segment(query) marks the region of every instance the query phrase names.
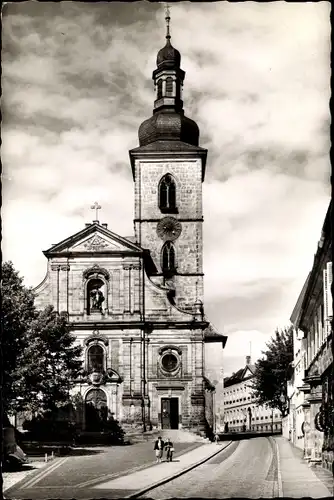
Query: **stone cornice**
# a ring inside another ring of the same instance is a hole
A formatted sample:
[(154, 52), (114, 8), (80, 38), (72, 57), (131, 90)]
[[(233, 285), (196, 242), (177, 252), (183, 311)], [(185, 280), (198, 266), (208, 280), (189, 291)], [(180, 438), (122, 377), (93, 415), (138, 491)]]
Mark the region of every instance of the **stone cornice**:
[(148, 322), (119, 320), (121, 321), (105, 321), (107, 322), (99, 321), (90, 322), (90, 321), (69, 322), (69, 326), (73, 329), (78, 330), (96, 329), (103, 330), (112, 330), (145, 329), (149, 331), (165, 329), (170, 330), (184, 329), (185, 330), (201, 330), (207, 327), (207, 323), (199, 321), (172, 321), (167, 319), (164, 321), (156, 321)]
[(321, 384), (321, 379), (320, 375), (307, 375), (303, 380), (304, 383), (310, 385), (310, 386), (319, 385)]
[(308, 396), (308, 402), (311, 404), (320, 404), (322, 401), (322, 397), (320, 396)]
[(108, 250), (104, 249), (105, 250), (83, 251), (61, 251), (57, 252), (57, 251), (50, 253), (45, 256), (50, 256), (51, 258), (58, 257), (70, 258), (83, 257), (108, 257), (112, 256), (117, 257), (130, 256), (134, 256), (142, 258), (144, 251), (129, 250), (123, 249), (125, 250), (111, 250), (113, 249)]
[(167, 392), (171, 390), (178, 391), (184, 391), (185, 389), (186, 388), (182, 385), (173, 385), (169, 384), (167, 385), (158, 385), (154, 388), (158, 391), (165, 391)]
[(331, 251), (330, 218), (332, 202), (331, 201), (328, 208), (322, 230), (322, 239), (321, 246), (319, 243), (317, 251), (314, 257), (314, 261), (305, 292), (301, 307), (300, 324), (299, 328), (307, 334), (309, 325), (312, 323), (311, 319), (314, 309), (318, 304), (318, 300), (322, 298), (323, 289), (322, 284), (323, 276), (322, 274), (326, 264), (328, 262), (332, 260)]
[[(202, 216), (203, 217), (191, 218), (177, 218), (177, 221), (182, 222), (204, 222), (204, 217)], [(137, 222), (158, 222), (162, 219), (160, 218), (144, 218), (138, 219), (140, 218), (135, 218), (134, 220), (135, 224)]]
[[(174, 151), (171, 149), (167, 150), (161, 149), (162, 150), (156, 149), (150, 150), (144, 147), (138, 147), (130, 150), (129, 153), (133, 178), (135, 181), (135, 160), (138, 159), (142, 161), (155, 161), (166, 161), (166, 157), (170, 158), (177, 161), (184, 161), (188, 159), (193, 159), (195, 160), (200, 159), (202, 164), (202, 182), (204, 181), (205, 175), (207, 155), (207, 150), (197, 146), (190, 146), (189, 144), (185, 144), (183, 149), (178, 149)], [(173, 144), (177, 141), (170, 141)], [(184, 143), (180, 142), (181, 146)], [(163, 143), (168, 141), (162, 141)]]

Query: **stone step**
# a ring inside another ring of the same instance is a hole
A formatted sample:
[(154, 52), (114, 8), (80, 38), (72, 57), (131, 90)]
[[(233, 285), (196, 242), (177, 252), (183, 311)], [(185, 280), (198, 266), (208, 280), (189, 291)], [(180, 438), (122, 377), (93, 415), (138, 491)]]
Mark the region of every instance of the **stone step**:
[(160, 431), (156, 430), (144, 432), (140, 430), (136, 430), (127, 432), (126, 431), (125, 440), (129, 440), (132, 443), (137, 443), (149, 441), (152, 441), (158, 438), (159, 434)]
[(169, 437), (172, 442), (202, 442), (204, 443), (209, 442), (209, 439), (203, 437), (197, 434), (192, 432), (185, 429), (164, 429), (160, 431), (160, 434), (163, 440), (165, 440)]
[(173, 442), (183, 442), (181, 443), (190, 442), (199, 442), (206, 443), (210, 442), (210, 440), (201, 436), (200, 435), (185, 429), (154, 429), (153, 431), (143, 432), (140, 430), (136, 430), (127, 432), (125, 436), (125, 440), (128, 440), (132, 443), (138, 443), (148, 441), (155, 441), (160, 435), (164, 441), (168, 438)]

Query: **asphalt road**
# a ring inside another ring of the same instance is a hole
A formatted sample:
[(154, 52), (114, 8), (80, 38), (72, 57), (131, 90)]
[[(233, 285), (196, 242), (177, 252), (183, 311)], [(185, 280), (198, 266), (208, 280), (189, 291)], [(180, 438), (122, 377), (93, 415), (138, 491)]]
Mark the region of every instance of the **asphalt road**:
[[(153, 442), (146, 442), (133, 445), (114, 447), (88, 448), (75, 450), (73, 455), (56, 460), (44, 468), (31, 475), (25, 480), (6, 491), (5, 497), (9, 499), (35, 499), (60, 498), (64, 499), (73, 498), (77, 499), (88, 498), (101, 498), (101, 492), (93, 489), (94, 485), (114, 477), (122, 472), (155, 463), (155, 455), (153, 449)], [(176, 443), (175, 458), (182, 453), (199, 445), (199, 443)], [(127, 495), (130, 491), (110, 492), (109, 498), (113, 498)]]
[(263, 497), (270, 498), (277, 496), (277, 464), (272, 442), (267, 438), (262, 437), (253, 439), (233, 442), (227, 449), (194, 470), (156, 489), (149, 491), (142, 498), (164, 499), (176, 497), (181, 498), (231, 498), (235, 497), (254, 498), (259, 498)]

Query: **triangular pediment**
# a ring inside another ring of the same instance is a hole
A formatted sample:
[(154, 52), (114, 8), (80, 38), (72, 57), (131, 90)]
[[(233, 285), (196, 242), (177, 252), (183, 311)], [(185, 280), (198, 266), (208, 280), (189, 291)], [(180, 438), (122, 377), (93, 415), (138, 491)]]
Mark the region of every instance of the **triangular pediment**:
[(81, 231), (54, 245), (43, 253), (47, 256), (58, 254), (77, 253), (102, 253), (136, 253), (141, 254), (143, 249), (128, 239), (120, 236), (106, 228), (96, 223), (93, 223)]
[(92, 234), (94, 235), (90, 235), (77, 243), (73, 245), (72, 249), (76, 251), (89, 251), (89, 252), (93, 251), (114, 250), (119, 250), (124, 249), (124, 245), (120, 244), (117, 242), (108, 238), (97, 233)]

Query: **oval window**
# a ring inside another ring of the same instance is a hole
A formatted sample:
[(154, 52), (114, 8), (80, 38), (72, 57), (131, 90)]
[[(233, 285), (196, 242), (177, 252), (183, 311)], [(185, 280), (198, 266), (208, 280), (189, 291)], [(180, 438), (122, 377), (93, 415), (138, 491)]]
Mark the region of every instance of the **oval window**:
[(170, 354), (165, 354), (162, 359), (162, 365), (164, 369), (165, 370), (170, 372), (176, 369), (177, 365), (178, 365), (178, 361), (177, 357), (173, 354), (172, 354), (168, 353)]

